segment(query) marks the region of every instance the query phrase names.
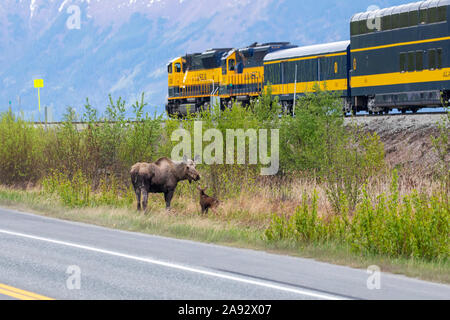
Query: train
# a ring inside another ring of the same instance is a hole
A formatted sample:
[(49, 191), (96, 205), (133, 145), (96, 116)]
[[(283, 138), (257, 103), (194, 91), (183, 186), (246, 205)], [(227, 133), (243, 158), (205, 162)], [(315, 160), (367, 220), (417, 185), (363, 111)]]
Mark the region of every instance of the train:
[(423, 108), (441, 108), (450, 102), (450, 65), (449, 57), (450, 35), (450, 0), (428, 0), (388, 8), (357, 13), (349, 21), (350, 40), (309, 46), (297, 46), (288, 42), (256, 43), (241, 49), (225, 48), (208, 50), (202, 53), (191, 54), (171, 60), (168, 65), (168, 95), (166, 110), (170, 116), (181, 116), (207, 109), (214, 103), (219, 103), (222, 109), (231, 107), (234, 101), (247, 105), (257, 98), (270, 86), (272, 95), (277, 97), (284, 110), (292, 113), (297, 97), (318, 88), (339, 93), (342, 99), (343, 112), (347, 114), (364, 111), (370, 114), (384, 114), (396, 109), (402, 113), (417, 112)]

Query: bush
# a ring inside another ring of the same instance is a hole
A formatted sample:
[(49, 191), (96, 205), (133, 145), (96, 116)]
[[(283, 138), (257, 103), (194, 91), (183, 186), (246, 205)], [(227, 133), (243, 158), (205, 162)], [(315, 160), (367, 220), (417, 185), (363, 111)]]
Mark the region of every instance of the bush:
[(280, 135), (284, 138), (281, 144), (280, 149), (281, 166), (285, 172), (294, 171), (299, 171), (308, 172), (320, 176), (322, 176), (327, 168), (332, 164), (333, 156), (336, 145), (342, 146), (345, 135), (345, 130), (342, 111), (342, 103), (338, 94), (322, 91), (316, 87), (316, 92), (308, 93), (304, 96), (299, 98), (295, 117), (285, 116), (282, 120), (280, 131)]
[(281, 144), (281, 165), (285, 172), (300, 171), (318, 178), (325, 182), (329, 199), (335, 211), (339, 213), (342, 203), (346, 201), (352, 211), (360, 199), (362, 185), (367, 182), (368, 178), (380, 172), (384, 166), (384, 147), (377, 135), (362, 133), (357, 126), (353, 125), (349, 128), (344, 125), (344, 117), (342, 111), (342, 100), (339, 94), (319, 90), (317, 86), (314, 93), (308, 93), (299, 99), (296, 117), (284, 117), (281, 126), (281, 133), (284, 138)]
[(346, 211), (341, 214), (326, 218), (318, 217), (317, 210), (317, 196), (315, 192), (309, 206), (304, 195), (302, 204), (292, 217), (285, 217), (273, 216), (270, 227), (265, 231), (266, 240), (271, 241), (287, 240), (305, 244), (331, 242), (349, 245), (356, 252), (363, 254), (380, 254), (392, 257), (421, 258), (427, 260), (438, 260), (445, 261), (449, 258), (450, 216), (445, 193), (440, 193), (430, 196), (416, 191), (409, 195), (400, 197), (398, 187), (398, 175), (394, 172), (390, 195), (381, 194), (374, 203), (364, 189), (363, 194), (363, 199), (352, 216)]
[(0, 115), (0, 184), (6, 185), (23, 184), (30, 182), (36, 182), (40, 177), (44, 168), (43, 162), (44, 158), (43, 150), (44, 148), (43, 138), (44, 134), (43, 129), (34, 128), (32, 124), (14, 116), (10, 109), (9, 111)]
[(54, 196), (65, 206), (71, 208), (87, 207), (108, 206), (120, 207), (131, 206), (134, 200), (134, 193), (131, 186), (127, 189), (123, 188), (115, 176), (104, 177), (100, 179), (100, 185), (95, 192), (91, 181), (79, 171), (70, 177), (63, 173), (55, 171), (50, 175), (42, 180), (42, 195), (47, 196)]
[(62, 204), (70, 208), (81, 207), (87, 207), (92, 204), (91, 193), (91, 187), (89, 182), (83, 175), (81, 171), (77, 171), (72, 177), (68, 177), (60, 172), (55, 172), (51, 175), (42, 181), (43, 193), (49, 195), (56, 195), (61, 200)]
[(118, 150), (119, 158), (124, 167), (128, 169), (134, 164), (138, 162), (147, 162), (156, 161), (157, 159), (165, 154), (160, 151), (158, 146), (164, 142), (160, 140), (163, 130), (163, 123), (162, 116), (156, 116), (156, 110), (152, 118), (149, 113), (144, 113), (144, 108), (148, 105), (144, 101), (144, 94), (142, 94), (141, 101), (137, 101), (132, 105), (133, 113), (135, 116), (133, 125), (127, 124), (126, 132), (119, 146)]
[(336, 213), (342, 211), (342, 206), (348, 206), (350, 210), (354, 210), (360, 200), (362, 188), (364, 184), (368, 183), (369, 178), (381, 175), (385, 166), (384, 161), (384, 146), (381, 142), (377, 134), (363, 133), (359, 132), (358, 127), (352, 127), (345, 135), (343, 139), (331, 147), (330, 162), (328, 166), (324, 170), (323, 176), (325, 181), (326, 190), (328, 198)]

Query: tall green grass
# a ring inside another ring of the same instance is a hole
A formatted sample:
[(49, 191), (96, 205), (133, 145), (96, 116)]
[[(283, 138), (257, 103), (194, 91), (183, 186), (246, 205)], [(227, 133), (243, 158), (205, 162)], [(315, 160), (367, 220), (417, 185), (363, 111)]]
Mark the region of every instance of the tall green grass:
[[(371, 254), (379, 254), (391, 257), (420, 258), (418, 259), (447, 261), (450, 253), (449, 241), (450, 237), (450, 216), (447, 200), (448, 194), (438, 192), (430, 196), (416, 191), (408, 195), (399, 196), (398, 175), (394, 171), (392, 184), (390, 192), (379, 195), (375, 201), (363, 189), (363, 197), (353, 213), (345, 209), (338, 215), (320, 216), (317, 207), (318, 195), (314, 192), (310, 200), (304, 194), (302, 203), (291, 217), (274, 216), (270, 226), (265, 232), (265, 237), (269, 242), (287, 240), (302, 244), (313, 244), (334, 243), (348, 245), (355, 251), (364, 255)], [(346, 208), (346, 204), (342, 204), (342, 208)]]

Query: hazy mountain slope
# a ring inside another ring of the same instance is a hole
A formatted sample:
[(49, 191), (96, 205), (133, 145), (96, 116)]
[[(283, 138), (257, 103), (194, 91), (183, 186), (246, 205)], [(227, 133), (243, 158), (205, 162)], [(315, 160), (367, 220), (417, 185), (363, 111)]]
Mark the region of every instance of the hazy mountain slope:
[[(241, 47), (253, 42), (288, 41), (300, 45), (348, 39), (348, 22), (352, 15), (374, 4), (382, 7), (400, 4), (408, 1), (387, 0), (374, 3), (364, 0), (359, 2), (330, 0), (314, 1), (282, 0), (261, 0), (257, 1), (243, 0), (214, 1), (204, 0), (79, 0), (1, 0), (0, 8), (0, 111), (6, 110), (10, 100), (15, 111), (22, 110), (36, 119), (44, 116), (37, 114), (37, 93), (31, 81), (36, 78), (44, 78), (46, 87), (41, 92), (43, 105), (53, 105), (55, 118), (60, 119), (67, 106), (72, 106), (80, 111), (87, 96), (95, 107), (104, 110), (109, 92), (115, 97), (121, 96), (130, 101), (145, 92), (152, 107), (147, 109), (162, 112), (167, 93), (166, 86), (166, 63), (174, 57), (193, 51), (201, 51), (213, 47)], [(68, 29), (66, 23), (72, 15), (66, 11), (72, 4), (80, 7), (81, 19), (80, 29)]]

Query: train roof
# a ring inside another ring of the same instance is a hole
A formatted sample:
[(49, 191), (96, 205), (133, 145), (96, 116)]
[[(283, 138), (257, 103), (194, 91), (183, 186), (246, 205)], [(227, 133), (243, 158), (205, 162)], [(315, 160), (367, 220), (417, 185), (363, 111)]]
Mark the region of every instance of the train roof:
[(230, 51), (232, 49), (230, 48), (221, 48), (219, 49), (210, 49), (206, 51), (201, 54), (202, 58), (204, 58), (213, 57), (213, 56), (222, 54), (222, 55)]
[(420, 9), (426, 9), (436, 7), (446, 6), (450, 5), (450, 0), (428, 0), (426, 1), (421, 1), (387, 8), (376, 10), (372, 10), (364, 12), (357, 13), (352, 17), (351, 22), (354, 22), (366, 20), (370, 18), (377, 17), (381, 17), (388, 16), (394, 14), (416, 11)]
[(224, 55), (223, 60), (224, 60), (228, 59), (230, 55), (237, 51), (241, 52), (250, 52), (248, 51), (257, 52), (261, 52), (275, 50), (284, 47), (293, 48), (291, 47), (297, 47), (289, 42), (276, 42), (260, 43), (256, 42), (246, 47), (237, 49), (231, 49), (228, 53)]
[(350, 41), (342, 41), (338, 42), (315, 45), (294, 48), (283, 50), (277, 51), (269, 54), (265, 57), (264, 61), (282, 60), (285, 59), (316, 55), (326, 54), (339, 52), (346, 51), (349, 45), (350, 45)]

